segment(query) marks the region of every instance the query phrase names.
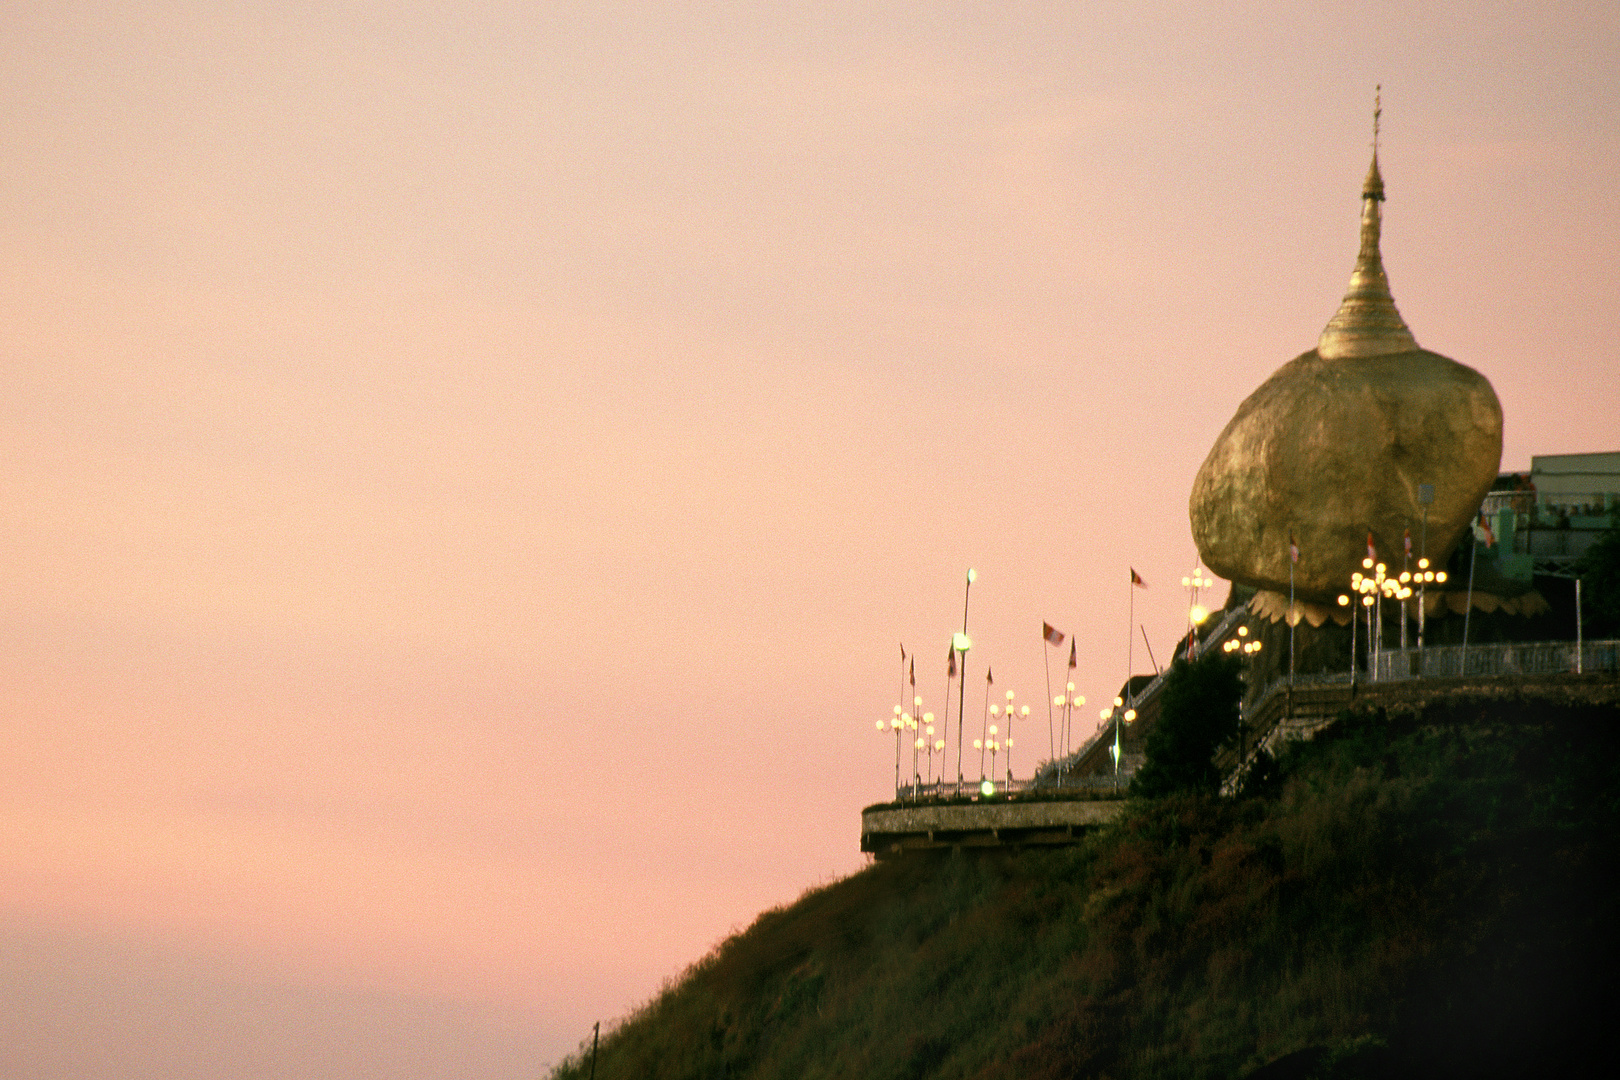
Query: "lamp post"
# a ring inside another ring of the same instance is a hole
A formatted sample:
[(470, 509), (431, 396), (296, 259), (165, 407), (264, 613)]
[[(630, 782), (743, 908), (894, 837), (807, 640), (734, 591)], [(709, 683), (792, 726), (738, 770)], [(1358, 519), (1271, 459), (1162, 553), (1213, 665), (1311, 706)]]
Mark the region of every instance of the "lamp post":
[[(895, 737), (895, 791), (898, 799), (900, 791), (900, 733), (904, 726), (904, 720), (908, 718), (899, 704), (893, 707), (893, 717), (887, 722)], [(875, 725), (880, 733), (885, 730), (885, 720), (878, 720)]]
[(923, 735), (920, 740), (927, 755), (927, 775), (926, 782), (929, 786), (934, 784), (932, 769), (932, 760), (935, 752), (934, 743), (935, 730), (934, 723), (934, 716), (930, 711), (922, 716)]
[(1411, 579), (1418, 587), (1419, 610), (1418, 621), (1418, 647), (1420, 651), (1424, 648), (1426, 615), (1426, 585), (1431, 583), (1444, 584), (1448, 578), (1445, 571), (1436, 571), (1431, 568), (1430, 561), (1425, 557), (1420, 557), (1417, 561), (1417, 569), (1412, 575)]
[[(1368, 558), (1363, 560), (1363, 567), (1374, 572), (1370, 575), (1353, 575), (1351, 583), (1366, 594), (1363, 603), (1369, 606), (1369, 645), (1372, 650), (1372, 679), (1381, 679), (1383, 674), (1382, 653), (1382, 600), (1387, 599), (1405, 601), (1412, 593), (1407, 584), (1398, 578), (1388, 576), (1386, 564)], [(1376, 637), (1374, 629), (1376, 623)]]
[(1077, 705), (1084, 705), (1086, 700), (1083, 695), (1075, 695), (1075, 683), (1069, 682), (1066, 687), (1066, 694), (1056, 695), (1053, 704), (1063, 710), (1061, 722), (1065, 738), (1061, 741), (1062, 755), (1058, 760), (1058, 778), (1061, 787), (1062, 773), (1061, 765), (1068, 755), (1069, 750), (1073, 708)]
[(958, 740), (958, 791), (963, 780), (961, 764), (962, 750), (962, 729), (964, 712), (966, 672), (965, 665), (966, 652), (971, 648), (971, 641), (968, 637), (968, 607), (970, 598), (971, 586), (976, 580), (976, 571), (970, 567), (966, 574), (966, 584), (964, 592), (964, 619), (962, 631), (959, 638), (953, 636), (953, 645), (959, 653), (959, 679)]
[[(958, 671), (959, 704), (958, 719), (958, 764), (957, 791), (959, 795), (964, 780), (962, 769), (963, 737), (963, 710), (965, 706), (965, 658), (972, 645), (972, 641), (965, 632), (953, 634), (952, 647), (958, 657), (957, 667)], [(975, 579), (975, 573), (969, 570), (969, 584)], [(948, 737), (948, 721), (945, 733)], [(942, 758), (942, 773), (944, 767)], [(966, 617), (965, 609), (964, 622)]]
[[(1193, 651), (1197, 630), (1208, 614), (1206, 610), (1198, 604), (1198, 594), (1201, 589), (1212, 587), (1215, 583), (1213, 579), (1207, 577), (1201, 564), (1195, 566), (1190, 576), (1182, 577), (1181, 584), (1190, 591), (1189, 606), (1188, 635), (1189, 639), (1187, 656), (1190, 661), (1193, 657)], [(1196, 613), (1202, 613), (1201, 617)]]
[[(1012, 723), (1016, 715), (1028, 716), (1030, 707), (1026, 705), (1019, 707), (1014, 705), (1015, 691), (1009, 690), (1005, 692), (1006, 706), (1000, 709), (995, 704), (990, 707), (991, 716), (1003, 715), (1007, 726), (1006, 738), (1003, 744), (1008, 751), (1008, 766), (1007, 781), (1010, 786), (1012, 779), (1012, 767), (1010, 750), (1012, 746)], [(995, 757), (996, 743), (990, 746), (992, 756), (991, 775), (995, 775)], [(993, 725), (989, 730), (992, 736), (996, 734), (997, 728)]]
[(1121, 725), (1133, 722), (1137, 715), (1135, 708), (1126, 708), (1124, 698), (1115, 696), (1112, 707), (1105, 707), (1099, 711), (1100, 718), (1106, 723), (1111, 718), (1114, 722), (1114, 744), (1109, 748), (1114, 763), (1116, 780), (1119, 774), (1123, 751), (1121, 743)]
[[(1418, 488), (1418, 501), (1422, 509), (1422, 522), (1418, 565), (1421, 572), (1428, 569), (1429, 562), (1426, 557), (1426, 525), (1429, 506), (1433, 503), (1435, 493), (1433, 484), (1420, 484)], [(1423, 582), (1419, 584), (1418, 647), (1420, 651), (1424, 648), (1426, 613), (1425, 597)], [(1428, 577), (1424, 583), (1433, 579)]]
[[(1252, 688), (1252, 665), (1248, 662), (1263, 649), (1263, 642), (1257, 639), (1248, 641), (1249, 628), (1246, 624), (1237, 629), (1238, 637), (1226, 641), (1222, 647), (1224, 652), (1233, 653), (1242, 651), (1245, 671), (1245, 682)], [(1240, 720), (1239, 724), (1240, 748), (1238, 763), (1238, 776), (1241, 777), (1247, 759), (1246, 736), (1246, 705), (1247, 691), (1240, 703)]]
[[(989, 725), (986, 739), (974, 741), (974, 747), (981, 751), (981, 763), (983, 757), (983, 753), (987, 751), (991, 756), (990, 776), (981, 778), (981, 794), (986, 796), (994, 794), (995, 788), (994, 778), (996, 767), (996, 756), (1001, 744), (995, 739), (999, 732), (998, 725)], [(992, 706), (992, 711), (996, 710), (997, 706)]]
[[(922, 696), (913, 696), (913, 714), (906, 717), (908, 731), (913, 732), (917, 731), (919, 724), (917, 717), (921, 714), (923, 701)], [(912, 785), (914, 798), (918, 795), (919, 776), (918, 771), (918, 751), (921, 747), (921, 737), (914, 737), (913, 744), (913, 772)]]
[[(1352, 609), (1350, 613), (1350, 622), (1352, 629), (1352, 638), (1350, 654), (1350, 679), (1353, 690), (1356, 682), (1356, 633), (1358, 614)], [(1338, 604), (1342, 607), (1349, 607), (1351, 603), (1350, 596), (1346, 594), (1340, 594), (1337, 598)]]

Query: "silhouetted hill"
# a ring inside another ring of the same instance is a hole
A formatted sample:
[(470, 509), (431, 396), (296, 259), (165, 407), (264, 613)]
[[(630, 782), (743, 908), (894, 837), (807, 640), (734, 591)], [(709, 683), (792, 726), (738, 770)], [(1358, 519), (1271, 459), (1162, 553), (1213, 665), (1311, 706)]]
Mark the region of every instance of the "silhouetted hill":
[[(1316, 742), (1292, 747), (1266, 795), (1239, 800), (1183, 796), (1131, 802), (1122, 821), (1067, 849), (905, 856), (808, 893), (793, 905), (766, 913), (603, 1038), (595, 1074), (601, 1079), (855, 1077), (876, 1080), (933, 1078), (1459, 1076), (1548, 1074), (1608, 1054), (1610, 1012), (1616, 1003), (1617, 827), (1620, 823), (1620, 709), (1456, 704), (1415, 715), (1349, 715)], [(556, 1070), (558, 1080), (587, 1075), (583, 1056)]]

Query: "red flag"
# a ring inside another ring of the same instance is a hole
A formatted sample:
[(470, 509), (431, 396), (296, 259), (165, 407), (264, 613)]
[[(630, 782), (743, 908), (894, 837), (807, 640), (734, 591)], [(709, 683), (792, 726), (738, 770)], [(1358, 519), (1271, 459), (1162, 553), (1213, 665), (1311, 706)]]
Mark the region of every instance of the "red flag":
[(1046, 642), (1054, 646), (1061, 646), (1066, 635), (1048, 623), (1043, 622), (1043, 636)]
[(1487, 547), (1493, 547), (1496, 542), (1494, 534), (1489, 525), (1487, 515), (1482, 512), (1480, 516), (1480, 524)]
[(1405, 556), (1409, 559), (1412, 553), (1412, 541), (1409, 528), (1404, 532), (1403, 543)]
[(987, 665), (987, 684), (993, 684), (993, 676), (992, 671)]
[(1077, 667), (1076, 650), (1076, 642), (1071, 641), (1071, 652), (1068, 664), (1068, 668), (1072, 670)]
[(910, 685), (915, 689), (915, 658), (912, 657), (910, 665)]
[(1376, 553), (1373, 533), (1370, 530), (1367, 536), (1367, 557), (1372, 560), (1376, 561)]
[(953, 647), (948, 652), (948, 679), (954, 679), (957, 673), (956, 664), (956, 653)]
[(1130, 574), (1131, 584), (1136, 587), (1147, 588), (1146, 583), (1135, 570), (1131, 567)]
[(1292, 532), (1290, 532), (1289, 544), (1290, 562), (1296, 564), (1299, 562), (1299, 550), (1296, 541)]

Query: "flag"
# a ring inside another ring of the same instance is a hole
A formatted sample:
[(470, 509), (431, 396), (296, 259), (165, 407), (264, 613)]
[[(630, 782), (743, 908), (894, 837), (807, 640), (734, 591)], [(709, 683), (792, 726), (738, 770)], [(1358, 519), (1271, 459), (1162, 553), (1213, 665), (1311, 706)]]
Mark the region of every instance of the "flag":
[(1376, 561), (1376, 553), (1373, 533), (1370, 530), (1367, 536), (1367, 557), (1372, 560)]
[(1066, 635), (1048, 623), (1043, 622), (1043, 636), (1046, 642), (1054, 646), (1060, 646), (1065, 639)]
[(900, 647), (901, 648), (902, 660), (903, 665), (905, 664), (907, 657), (906, 651), (902, 643)]
[(956, 662), (956, 652), (953, 648), (948, 651), (948, 679), (954, 679), (957, 673)]
[(1487, 547), (1491, 547), (1495, 545), (1496, 541), (1494, 534), (1489, 525), (1487, 515), (1481, 512), (1479, 524), (1482, 531), (1482, 536)]
[(1076, 650), (1076, 642), (1071, 641), (1071, 652), (1068, 664), (1068, 668), (1072, 670), (1077, 667)]
[(1147, 588), (1146, 583), (1132, 567), (1130, 570), (1130, 578), (1132, 586), (1144, 588)]
[(993, 684), (993, 676), (992, 671), (987, 665), (987, 684)]
[(1293, 533), (1290, 531), (1289, 544), (1289, 553), (1291, 563), (1297, 564), (1299, 561), (1299, 549)]
[(910, 673), (909, 677), (911, 686), (915, 689), (915, 658), (912, 656), (910, 666)]
[(1412, 541), (1409, 528), (1404, 532), (1403, 543), (1405, 556), (1410, 559), (1412, 552)]

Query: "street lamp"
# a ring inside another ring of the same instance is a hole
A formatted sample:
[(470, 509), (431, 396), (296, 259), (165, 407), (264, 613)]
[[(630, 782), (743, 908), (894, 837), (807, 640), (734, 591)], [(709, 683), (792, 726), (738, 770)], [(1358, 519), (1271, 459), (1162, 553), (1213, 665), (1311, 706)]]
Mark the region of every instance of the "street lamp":
[[(895, 735), (895, 788), (898, 799), (900, 791), (900, 734), (909, 719), (900, 705), (894, 705), (893, 710), (893, 717), (886, 722)], [(886, 720), (877, 720), (876, 727), (881, 734), (885, 729)]]
[[(914, 732), (918, 730), (919, 724), (917, 718), (922, 712), (923, 699), (920, 695), (913, 697), (913, 713), (905, 716), (907, 731)], [(918, 773), (918, 756), (917, 752), (921, 747), (921, 739), (914, 736), (913, 747), (913, 795), (917, 796), (920, 777)]]
[[(1189, 608), (1189, 613), (1205, 610), (1198, 605), (1198, 593), (1202, 589), (1211, 587), (1215, 584), (1214, 580), (1205, 576), (1204, 570), (1201, 565), (1196, 565), (1191, 575), (1181, 579), (1181, 584), (1190, 591)], [(1189, 618), (1189, 634), (1203, 621), (1198, 618)], [(1207, 611), (1203, 617), (1207, 618)]]
[(1061, 763), (1068, 756), (1070, 743), (1073, 708), (1078, 705), (1084, 705), (1087, 699), (1082, 695), (1075, 695), (1075, 683), (1069, 682), (1066, 687), (1066, 693), (1055, 696), (1053, 704), (1062, 709), (1062, 729), (1064, 733), (1062, 757), (1059, 758), (1059, 782), (1061, 786)]
[[(995, 789), (994, 775), (996, 767), (995, 763), (996, 755), (1002, 745), (996, 738), (999, 732), (998, 724), (988, 726), (987, 738), (979, 740), (974, 740), (974, 748), (981, 751), (981, 794), (988, 796), (994, 793)], [(984, 776), (982, 762), (985, 751), (991, 755), (991, 763), (989, 777)], [(992, 713), (997, 710), (997, 706), (992, 706)]]
[(959, 679), (958, 688), (959, 699), (958, 718), (958, 794), (963, 780), (961, 766), (965, 697), (966, 669), (966, 655), (972, 644), (968, 636), (968, 610), (972, 584), (976, 581), (976, 570), (971, 567), (967, 570), (964, 594), (964, 620), (961, 635), (953, 635), (953, 648), (960, 654), (958, 658)]
[[(1010, 751), (1012, 746), (1012, 721), (1016, 715), (1029, 716), (1029, 705), (1019, 707), (1014, 705), (1015, 691), (1009, 690), (1005, 693), (1006, 703), (1004, 709), (992, 704), (990, 714), (994, 716), (1000, 715), (1004, 716), (1007, 724), (1007, 737), (1004, 745), (1009, 750), (1007, 782), (1010, 786), (1012, 779), (1012, 768)], [(992, 758), (991, 775), (995, 776), (995, 752), (996, 746), (992, 743), (991, 750)], [(989, 731), (993, 736), (996, 732), (996, 727), (992, 726)]]
[(933, 746), (935, 733), (933, 712), (923, 713), (922, 721), (923, 725), (923, 737), (921, 741), (927, 754), (927, 783), (933, 785), (932, 760), (935, 750)]
[[(1239, 626), (1237, 631), (1238, 637), (1226, 640), (1222, 647), (1226, 653), (1242, 653), (1246, 675), (1245, 680), (1252, 690), (1253, 673), (1251, 659), (1263, 649), (1263, 642), (1257, 639), (1248, 640), (1249, 626)], [(1240, 753), (1238, 761), (1238, 767), (1240, 775), (1247, 757), (1246, 742), (1246, 717), (1245, 702), (1240, 700)]]

